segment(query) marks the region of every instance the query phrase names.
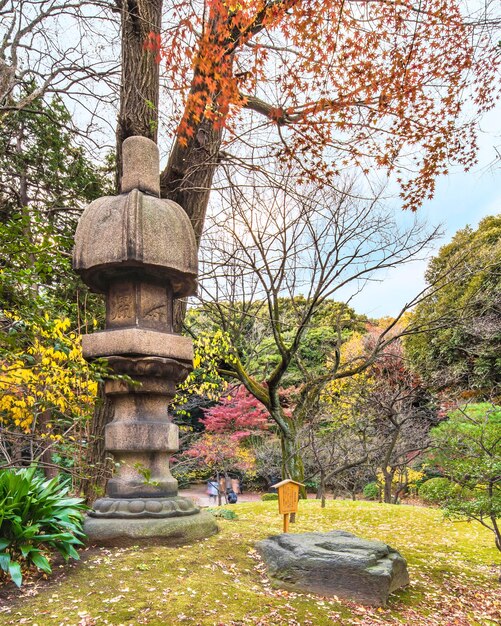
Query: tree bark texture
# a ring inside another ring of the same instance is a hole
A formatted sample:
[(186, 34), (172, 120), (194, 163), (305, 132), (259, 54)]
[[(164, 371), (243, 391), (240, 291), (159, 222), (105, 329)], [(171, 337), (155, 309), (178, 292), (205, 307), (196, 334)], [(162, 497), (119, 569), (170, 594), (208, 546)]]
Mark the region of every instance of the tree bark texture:
[(392, 503), (392, 485), (394, 474), (394, 472), (389, 472), (383, 469), (384, 483), (384, 487), (383, 492), (384, 502), (390, 504)]
[(86, 457), (81, 472), (86, 477), (81, 484), (81, 491), (82, 491), (87, 503), (91, 503), (97, 498), (104, 494), (106, 483), (112, 472), (112, 463), (106, 456), (104, 435), (106, 425), (112, 421), (113, 417), (112, 403), (109, 401), (104, 393), (104, 386), (100, 382), (99, 389), (99, 399), (95, 406), (93, 417), (89, 424), (88, 441), (88, 445)]
[(320, 479), (319, 490), (321, 497), (321, 508), (325, 508), (326, 506), (326, 495), (325, 476), (325, 472), (322, 468), (320, 471)]
[[(282, 475), (283, 479), (289, 478), (298, 482), (303, 482), (304, 478), (304, 466), (302, 458), (296, 438), (294, 424), (289, 423), (289, 427), (286, 433), (279, 425), (282, 453)], [(300, 498), (306, 498), (306, 491), (304, 487), (300, 487)], [(271, 414), (273, 418), (273, 412)]]
[[(52, 446), (49, 444), (43, 448), (40, 458), (40, 464), (46, 478), (51, 479), (58, 475), (58, 468), (52, 461)], [(47, 431), (52, 418), (52, 411), (48, 409), (39, 414), (39, 426), (42, 431)]]
[(160, 36), (163, 0), (122, 0), (121, 7), (122, 74), (121, 78), (120, 103), (117, 132), (117, 179), (119, 184), (122, 171), (121, 146), (123, 141), (130, 136), (139, 135), (157, 141), (159, 93), (159, 60)]
[[(264, 405), (269, 412), (272, 420), (276, 423), (281, 444), (282, 460), (282, 478), (294, 480), (301, 483), (304, 481), (304, 466), (297, 439), (297, 424), (295, 419), (285, 415), (278, 392), (279, 381), (272, 383), (268, 381), (267, 388), (253, 381), (238, 361), (234, 366), (234, 376), (239, 379), (249, 392)], [(300, 487), (300, 498), (307, 498), (306, 487)], [(296, 516), (292, 515), (290, 521), (294, 522)]]
[[(123, 0), (121, 4), (122, 36), (122, 75), (120, 97), (120, 107), (117, 131), (117, 175), (119, 183), (122, 168), (121, 145), (128, 136), (139, 135), (157, 141), (159, 96), (159, 65), (158, 52), (155, 48), (157, 41), (153, 35), (160, 34), (163, 0)], [(198, 245), (200, 241), (214, 174), (218, 164), (222, 133), (222, 127), (215, 128), (213, 120), (202, 119), (193, 130), (193, 134), (185, 143), (175, 139), (167, 166), (161, 175), (161, 197), (173, 200), (182, 206), (191, 220)], [(192, 91), (199, 89), (194, 78)]]
[[(157, 141), (159, 96), (159, 48), (160, 40), (155, 38), (161, 31), (163, 0), (121, 0), (122, 42), (122, 75), (120, 95), (120, 107), (117, 131), (117, 188), (119, 188), (122, 167), (121, 144), (128, 136), (139, 135)], [(193, 129), (193, 134), (183, 142), (175, 138), (168, 163), (161, 175), (161, 197), (172, 200), (181, 205), (188, 215), (194, 228), (197, 244), (200, 242), (214, 174), (218, 164), (222, 133), (222, 126), (216, 128), (213, 120), (202, 118)], [(199, 90), (196, 73), (191, 88), (192, 93)], [(179, 310), (179, 318), (185, 317)]]
[(222, 136), (222, 128), (214, 128), (214, 123), (210, 120), (205, 119), (200, 122), (195, 130), (193, 137), (188, 140), (187, 145), (182, 145), (180, 141), (176, 139), (167, 165), (161, 176), (161, 197), (173, 200), (182, 206), (190, 218), (198, 245), (202, 236), (205, 217), (214, 175), (219, 161), (219, 153)]

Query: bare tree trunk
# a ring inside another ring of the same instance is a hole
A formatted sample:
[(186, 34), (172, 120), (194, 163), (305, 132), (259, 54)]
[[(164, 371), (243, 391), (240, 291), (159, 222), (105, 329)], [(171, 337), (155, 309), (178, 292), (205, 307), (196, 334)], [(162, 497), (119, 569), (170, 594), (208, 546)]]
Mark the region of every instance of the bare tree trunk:
[[(501, 551), (501, 530), (497, 522), (497, 518), (493, 515), (491, 515), (490, 518), (493, 526), (495, 537), (495, 544), (498, 550)], [(501, 575), (500, 577), (500, 582), (501, 580)]]
[(315, 499), (319, 500), (322, 499), (323, 495), (322, 482), (322, 477), (320, 477), (320, 482), (317, 487)]
[(407, 481), (403, 482), (405, 483), (399, 482), (396, 489), (392, 500), (393, 504), (398, 504), (399, 500), (401, 494), (406, 492), (407, 486)]
[[(292, 427), (289, 432), (280, 431), (282, 454), (282, 476), (284, 479), (289, 478), (298, 482), (304, 481), (304, 467), (301, 455), (296, 442), (294, 429)], [(300, 487), (299, 498), (306, 498), (307, 496), (305, 487)], [(296, 520), (296, 514), (291, 512), (289, 520), (292, 525)]]
[(400, 423), (396, 425), (390, 414), (390, 418), (395, 428), (383, 460), (381, 470), (384, 478), (383, 495), (383, 499), (385, 503), (392, 503), (391, 485), (395, 474), (395, 469), (389, 469), (390, 460), (393, 452), (394, 451), (400, 434), (401, 427)]
[[(160, 36), (163, 0), (120, 0), (122, 33), (122, 75), (120, 95), (120, 107), (117, 131), (117, 189), (121, 175), (121, 144), (128, 136), (141, 135), (157, 141), (159, 95), (159, 60)], [(196, 124), (191, 120), (193, 135), (186, 139), (186, 146), (176, 138), (166, 167), (161, 176), (161, 196), (179, 203), (190, 217), (198, 244), (202, 236), (203, 226), (214, 174), (218, 164), (222, 133), (222, 125), (216, 128), (213, 120), (203, 119)], [(193, 78), (191, 92), (200, 91), (200, 71)], [(175, 327), (180, 327), (184, 314), (183, 308), (179, 308)], [(231, 64), (231, 58), (225, 61)]]
[(216, 474), (217, 486), (218, 502), (218, 506), (221, 506), (222, 504), (222, 496), (221, 489), (220, 474), (218, 470)]
[[(52, 462), (52, 448), (50, 444), (43, 449), (40, 458), (42, 469), (46, 478), (51, 479), (58, 475), (58, 469)], [(39, 415), (39, 427), (42, 432), (49, 430), (49, 425), (51, 421), (51, 412), (48, 408)]]
[[(492, 525), (492, 529), (494, 533), (495, 537), (495, 544), (497, 549), (501, 552), (501, 529), (498, 523), (498, 518), (495, 512), (491, 512), (490, 517), (489, 515)], [(493, 502), (495, 485), (498, 479), (497, 478), (493, 480), (489, 480), (488, 485), (488, 491), (489, 497)], [(501, 575), (499, 579), (501, 583)]]
[(85, 465), (82, 469), (82, 473), (87, 477), (82, 483), (81, 489), (87, 502), (91, 503), (97, 498), (104, 494), (106, 483), (111, 474), (112, 468), (112, 464), (106, 457), (104, 436), (106, 425), (113, 420), (112, 404), (106, 397), (104, 393), (103, 385), (99, 384), (99, 398), (95, 406), (93, 417), (89, 424), (88, 443), (87, 453), (85, 459)]
[(394, 474), (393, 472), (389, 472), (385, 469), (383, 469), (384, 484), (383, 491), (383, 499), (385, 503), (392, 503), (392, 497), (391, 488)]
[(321, 468), (320, 475), (320, 480), (321, 502), (321, 508), (325, 508), (326, 504), (326, 499), (325, 478), (325, 471)]
[[(282, 476), (284, 479), (289, 478), (298, 482), (302, 482), (304, 479), (304, 467), (301, 455), (297, 445), (294, 429), (291, 428), (289, 432), (280, 431), (281, 444), (282, 450)], [(300, 489), (300, 497), (305, 498), (306, 494), (304, 487)]]
[(192, 108), (201, 91), (207, 90), (205, 96), (217, 111), (218, 105), (217, 101), (220, 88), (217, 78), (214, 87), (215, 71), (228, 76), (232, 74), (233, 54), (229, 52), (220, 58), (218, 68), (207, 68), (204, 56), (210, 54), (214, 46), (224, 48), (228, 43), (222, 33), (221, 16), (218, 11), (209, 9), (205, 26), (205, 44), (202, 43), (197, 52), (199, 62), (195, 61), (194, 65), (195, 69), (184, 115), (181, 125), (190, 125), (190, 136), (183, 136), (181, 142), (178, 137), (175, 142), (166, 168), (161, 177), (161, 196), (175, 201), (183, 207), (191, 221), (198, 245), (201, 239), (206, 212), (214, 174), (220, 159), (220, 149), (224, 119), (215, 120), (205, 117), (205, 111), (195, 112)]
[[(198, 247), (202, 237), (205, 217), (214, 175), (217, 168), (222, 135), (222, 130), (214, 129), (213, 123), (207, 120), (202, 120), (192, 138), (185, 147), (176, 139), (167, 165), (161, 176), (161, 197), (175, 201), (183, 208), (189, 217), (196, 237)], [(175, 301), (173, 323), (175, 332), (181, 333), (186, 311), (186, 302), (182, 300)]]
[(117, 188), (119, 188), (122, 164), (121, 153), (122, 142), (127, 138), (134, 135), (146, 136), (156, 142), (158, 126), (159, 82), (159, 64), (160, 34), (163, 0), (121, 0), (122, 73), (120, 95), (120, 106), (117, 130)]
[(212, 120), (202, 120), (185, 147), (176, 139), (167, 165), (161, 176), (161, 197), (173, 200), (182, 206), (190, 218), (198, 245), (202, 237), (203, 227), (213, 179), (219, 160), (219, 153), (222, 136), (222, 129), (215, 129)]

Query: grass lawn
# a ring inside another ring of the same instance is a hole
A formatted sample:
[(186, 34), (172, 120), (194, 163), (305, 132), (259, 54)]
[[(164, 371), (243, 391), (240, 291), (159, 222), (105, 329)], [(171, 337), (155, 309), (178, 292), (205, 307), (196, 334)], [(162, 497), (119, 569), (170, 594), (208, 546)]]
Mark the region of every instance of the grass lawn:
[(456, 626), (501, 624), (501, 587), (498, 581), (500, 555), (494, 546), (493, 535), (478, 525), (445, 521), (438, 510), (404, 505), (396, 506), (365, 502), (328, 501), (326, 509), (321, 509), (319, 500), (300, 501), (300, 511), (293, 532), (323, 531), (344, 529), (366, 538), (383, 540), (401, 552), (408, 562), (411, 586), (392, 595), (387, 609), (377, 609), (307, 594), (290, 593), (272, 588), (253, 548), (256, 540), (281, 532), (281, 520), (276, 502), (244, 503), (230, 507), (239, 515), (237, 520), (218, 520), (220, 533), (195, 545), (176, 548), (89, 549), (83, 552), (81, 562), (55, 570), (55, 575), (47, 582), (40, 580), (31, 582), (20, 592), (13, 591), (0, 608), (0, 624), (101, 626), (105, 624), (196, 625), (311, 625), (388, 624)]

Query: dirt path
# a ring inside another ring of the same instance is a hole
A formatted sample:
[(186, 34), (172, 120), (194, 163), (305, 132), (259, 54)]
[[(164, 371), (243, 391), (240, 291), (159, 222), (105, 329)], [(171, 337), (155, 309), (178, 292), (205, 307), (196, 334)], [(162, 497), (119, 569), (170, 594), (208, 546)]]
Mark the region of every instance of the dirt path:
[[(217, 498), (210, 498), (207, 493), (207, 486), (204, 482), (200, 484), (192, 485), (186, 489), (179, 490), (179, 495), (185, 497), (192, 499), (197, 504), (200, 506), (217, 506)], [(256, 492), (245, 492), (238, 495), (238, 502), (249, 502), (261, 500), (262, 493)], [(223, 498), (223, 504), (225, 504), (224, 497)]]

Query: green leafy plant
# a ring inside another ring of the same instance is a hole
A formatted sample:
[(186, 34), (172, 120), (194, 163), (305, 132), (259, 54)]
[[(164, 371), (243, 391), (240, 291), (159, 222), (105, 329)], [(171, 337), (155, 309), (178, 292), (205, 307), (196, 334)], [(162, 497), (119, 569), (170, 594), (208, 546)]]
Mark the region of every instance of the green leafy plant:
[(234, 520), (238, 519), (238, 515), (233, 511), (229, 509), (221, 508), (208, 508), (207, 511), (211, 513), (215, 517), (221, 518), (229, 520)]
[(308, 493), (315, 493), (317, 492), (319, 487), (319, 483), (317, 481), (313, 480), (305, 480), (304, 485)]
[(185, 462), (186, 457), (182, 455), (176, 456), (176, 461), (178, 462), (171, 467), (172, 474), (178, 482), (178, 489), (186, 489), (189, 485), (207, 481), (212, 477), (212, 468), (205, 466), (193, 467), (193, 463), (192, 459), (189, 459), (190, 463)]
[(37, 474), (37, 467), (33, 466), (18, 470), (4, 470), (0, 472), (0, 569), (7, 574), (18, 587), (22, 584), (22, 568), (33, 566), (46, 573), (51, 573), (51, 568), (48, 555), (53, 550), (58, 551), (65, 560), (80, 558), (74, 546), (84, 545), (81, 539), (85, 536), (82, 530), (84, 505), (82, 499), (66, 497), (69, 490), (68, 483), (61, 483), (58, 477), (48, 480)]
[(436, 477), (428, 480), (421, 485), (419, 489), (419, 495), (426, 503), (444, 505), (448, 499), (458, 494), (461, 490), (458, 485), (456, 485), (447, 478), (443, 477)]
[(145, 466), (141, 463), (135, 463), (133, 466), (138, 472), (144, 480), (144, 484), (155, 487), (159, 485), (158, 481), (152, 479), (151, 470)]
[(363, 491), (363, 495), (365, 499), (372, 500), (379, 500), (381, 493), (381, 489), (380, 485), (376, 482), (370, 482), (364, 486)]
[(477, 403), (461, 407), (449, 414), (448, 418), (431, 431), (432, 451), (432, 462), (441, 469), (445, 477), (450, 480), (454, 487), (449, 496), (441, 505), (445, 515), (452, 519), (475, 520), (493, 532), (496, 546), (501, 552), (501, 406), (488, 403)]
[(274, 501), (278, 500), (278, 494), (276, 493), (266, 493), (261, 496), (261, 500), (264, 501)]

